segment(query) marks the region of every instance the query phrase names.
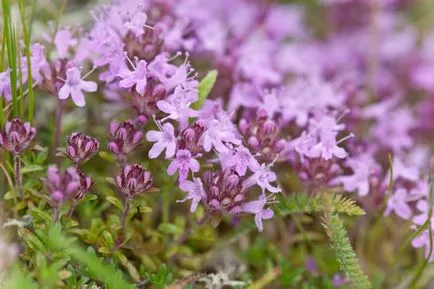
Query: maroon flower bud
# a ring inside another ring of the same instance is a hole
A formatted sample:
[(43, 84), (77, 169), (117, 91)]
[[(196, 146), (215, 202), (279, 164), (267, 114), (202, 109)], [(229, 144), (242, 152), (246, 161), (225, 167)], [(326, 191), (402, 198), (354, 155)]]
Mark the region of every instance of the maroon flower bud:
[(108, 148), (113, 154), (120, 155), (125, 155), (134, 150), (143, 139), (143, 133), (137, 130), (132, 120), (128, 120), (120, 123), (113, 122), (111, 123), (109, 132), (110, 134), (110, 142)]
[(18, 154), (25, 150), (29, 147), (30, 143), (36, 134), (36, 129), (32, 127), (28, 122), (23, 123), (20, 119), (16, 118), (11, 121), (6, 122), (4, 130), (0, 130), (0, 146), (6, 150), (14, 154)]
[(71, 197), (72, 197), (77, 193), (81, 186), (80, 183), (80, 176), (75, 167), (70, 167), (64, 171), (60, 171), (56, 166), (49, 166), (47, 173), (46, 186), (51, 198), (55, 204), (59, 204)]
[(239, 122), (239, 127), (241, 134), (246, 135), (248, 131), (250, 126), (249, 123), (246, 119), (242, 118)]
[(225, 182), (225, 190), (230, 191), (234, 190), (240, 183), (240, 179), (238, 175), (234, 173), (226, 177)]
[(76, 164), (84, 163), (85, 162), (95, 155), (99, 148), (99, 142), (95, 138), (78, 133), (74, 133), (66, 139), (68, 145), (66, 149), (66, 155)]
[(120, 175), (115, 178), (116, 183), (119, 188), (121, 193), (121, 197), (129, 200), (133, 198), (137, 195), (146, 191), (150, 189), (153, 183), (152, 177), (149, 171), (147, 171), (137, 164), (132, 165), (127, 165), (123, 167)]
[(160, 84), (156, 84), (152, 91), (152, 98), (155, 99), (163, 99), (166, 94), (166, 90), (164, 86), (165, 85)]
[(84, 173), (79, 170), (77, 170), (78, 175), (79, 179), (79, 187), (77, 191), (73, 196), (73, 199), (76, 201), (82, 200), (84, 196), (89, 192), (90, 188), (92, 185), (93, 184), (92, 179), (90, 176), (86, 176)]
[(259, 148), (259, 143), (258, 139), (254, 136), (252, 136), (248, 139), (248, 143), (250, 147), (256, 150)]
[(274, 136), (278, 131), (278, 127), (276, 123), (274, 121), (270, 120), (266, 120), (259, 128), (258, 134), (260, 137), (261, 138), (269, 138), (274, 137)]

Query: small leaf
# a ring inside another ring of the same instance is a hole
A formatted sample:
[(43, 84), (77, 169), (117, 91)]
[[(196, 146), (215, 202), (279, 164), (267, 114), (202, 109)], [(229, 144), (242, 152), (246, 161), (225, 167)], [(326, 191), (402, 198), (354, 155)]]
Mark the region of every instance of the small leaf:
[(164, 233), (169, 234), (181, 234), (183, 230), (177, 226), (173, 224), (167, 223), (163, 223), (159, 225), (158, 230)]
[(329, 212), (344, 213), (348, 215), (353, 215), (360, 216), (366, 213), (357, 205), (355, 201), (339, 194), (326, 193), (322, 193), (312, 196), (310, 196), (304, 193), (293, 193), (279, 200), (279, 204), (277, 206), (277, 211), (280, 216), (284, 216), (295, 213)]
[(99, 151), (99, 156), (103, 159), (107, 161), (112, 163), (116, 163), (116, 159), (113, 155), (103, 151), (101, 151), (100, 153)]
[(108, 196), (107, 195), (106, 200), (118, 208), (122, 210), (124, 206), (123, 205), (121, 201), (117, 198), (113, 196)]
[(353, 249), (342, 221), (337, 214), (330, 213), (326, 213), (323, 219), (323, 225), (329, 237), (331, 246), (335, 252), (338, 261), (341, 269), (345, 272), (353, 284), (356, 289), (368, 289), (372, 288), (368, 278), (361, 269), (357, 256)]
[(193, 109), (200, 109), (211, 91), (216, 81), (218, 75), (218, 71), (216, 70), (211, 70), (201, 81), (198, 90), (199, 98), (192, 106)]
[(5, 193), (4, 198), (6, 200), (8, 200), (13, 199), (16, 194), (14, 193), (16, 192), (10, 191), (9, 191)]
[(24, 174), (30, 173), (32, 172), (43, 171), (45, 168), (43, 166), (35, 165), (30, 165), (25, 167), (24, 166), (21, 170), (21, 173)]

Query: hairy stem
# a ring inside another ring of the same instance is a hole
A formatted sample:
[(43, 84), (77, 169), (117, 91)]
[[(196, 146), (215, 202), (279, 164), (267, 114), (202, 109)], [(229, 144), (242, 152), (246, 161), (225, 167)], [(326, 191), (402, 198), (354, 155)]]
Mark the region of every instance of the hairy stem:
[(53, 143), (52, 152), (52, 157), (57, 159), (56, 160), (56, 164), (59, 165), (60, 158), (56, 158), (56, 151), (60, 144), (60, 141), (62, 129), (62, 121), (64, 106), (64, 101), (59, 99), (57, 99), (56, 111), (55, 120), (55, 131)]
[(59, 221), (60, 217), (60, 212), (59, 205), (58, 207), (57, 205), (53, 207), (53, 219), (56, 224)]
[(21, 165), (20, 154), (15, 154), (14, 157), (14, 167), (15, 183), (18, 193), (19, 197), (22, 198), (24, 197), (23, 189), (21, 181)]
[(126, 230), (127, 220), (130, 209), (130, 205), (128, 201), (128, 200), (124, 202), (124, 208), (120, 217), (120, 220), (121, 228), (118, 235), (117, 240), (115, 244), (115, 249), (121, 247), (122, 244), (124, 240), (126, 234)]
[(66, 215), (66, 216), (70, 218), (75, 210), (76, 206), (77, 208), (78, 203), (77, 201), (73, 201), (73, 202)]

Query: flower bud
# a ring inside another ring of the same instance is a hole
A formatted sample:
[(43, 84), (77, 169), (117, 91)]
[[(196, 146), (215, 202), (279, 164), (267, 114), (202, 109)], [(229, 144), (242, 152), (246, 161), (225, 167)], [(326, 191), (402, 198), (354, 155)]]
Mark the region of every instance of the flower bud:
[(29, 122), (23, 123), (20, 119), (16, 118), (11, 121), (6, 122), (4, 130), (0, 131), (0, 146), (6, 150), (14, 154), (18, 154), (27, 149), (30, 143), (36, 134), (36, 129), (32, 127)]
[(77, 193), (81, 186), (80, 181), (80, 175), (75, 167), (70, 167), (64, 171), (60, 171), (56, 166), (50, 166), (47, 171), (46, 187), (54, 204), (59, 204), (63, 202), (69, 198), (74, 196), (75, 193)]
[(120, 190), (122, 198), (130, 200), (139, 194), (144, 192), (150, 189), (153, 183), (152, 177), (149, 171), (147, 171), (137, 164), (132, 165), (127, 165), (123, 167), (120, 175), (115, 178), (116, 183)]
[(108, 148), (113, 154), (120, 155), (125, 155), (134, 150), (143, 139), (143, 133), (137, 129), (132, 120), (128, 120), (121, 123), (111, 122), (109, 131), (110, 135), (110, 140)]
[(67, 142), (66, 155), (76, 164), (84, 163), (96, 154), (99, 148), (99, 142), (95, 138), (78, 133), (74, 133), (67, 138)]

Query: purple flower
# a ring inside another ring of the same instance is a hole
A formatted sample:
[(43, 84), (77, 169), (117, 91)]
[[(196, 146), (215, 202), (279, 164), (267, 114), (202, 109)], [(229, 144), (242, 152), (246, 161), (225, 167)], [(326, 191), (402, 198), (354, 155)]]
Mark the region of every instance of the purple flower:
[[(405, 180), (412, 181), (414, 182), (418, 180), (420, 176), (420, 173), (417, 167), (412, 166), (405, 163), (403, 161), (400, 157), (394, 157), (392, 162), (393, 164), (393, 181), (395, 181), (400, 178)], [(389, 180), (390, 172), (389, 172), (385, 180), (387, 183)]]
[[(425, 256), (426, 258), (429, 256), (431, 249), (430, 250), (431, 247), (430, 242), (431, 244), (430, 238), (430, 234), (428, 229), (426, 229), (420, 234), (412, 240), (412, 245), (416, 248), (426, 247), (425, 248)], [(434, 259), (434, 255), (432, 254), (431, 253), (430, 261), (433, 261)]]
[(153, 180), (150, 172), (145, 170), (138, 163), (133, 165), (128, 165), (124, 166), (121, 170), (121, 174), (115, 178), (115, 181), (120, 190), (121, 196), (123, 198), (129, 200), (142, 193), (150, 189), (153, 183)]
[(149, 131), (146, 135), (147, 140), (155, 143), (149, 152), (149, 157), (152, 159), (157, 158), (161, 154), (163, 150), (167, 150), (165, 154), (166, 159), (173, 157), (175, 153), (177, 145), (177, 141), (174, 133), (174, 129), (173, 125), (169, 123), (164, 123), (162, 127), (157, 123), (161, 131)]
[(51, 198), (55, 205), (59, 205), (60, 204), (77, 193), (81, 186), (80, 177), (75, 167), (69, 167), (64, 171), (60, 171), (57, 167), (53, 165), (48, 168), (47, 173), (46, 186)]
[(29, 121), (24, 123), (19, 119), (17, 118), (6, 122), (4, 130), (0, 130), (0, 146), (6, 150), (14, 154), (19, 154), (23, 151), (27, 149), (32, 141), (36, 134), (36, 129), (30, 125)]
[(345, 285), (349, 282), (348, 278), (346, 277), (342, 274), (337, 273), (333, 275), (332, 281), (334, 288), (339, 288)]
[(74, 46), (78, 43), (76, 39), (72, 38), (71, 33), (69, 30), (58, 30), (54, 39), (54, 44), (56, 48), (58, 58), (67, 58), (68, 56), (68, 51), (71, 46)]
[(195, 212), (199, 203), (201, 200), (206, 198), (206, 195), (201, 181), (200, 178), (194, 178), (193, 181), (185, 180), (180, 183), (180, 187), (183, 191), (188, 193), (186, 197), (183, 199), (176, 202), (184, 202), (187, 200), (192, 200), (191, 206), (190, 209), (191, 212)]
[(327, 160), (331, 159), (334, 155), (338, 158), (345, 158), (347, 155), (346, 151), (342, 148), (337, 145), (342, 141), (336, 141), (336, 134), (331, 132), (326, 133), (322, 133), (320, 142), (312, 147), (308, 154), (309, 157), (321, 157)]
[(68, 136), (67, 141), (66, 155), (76, 164), (84, 163), (91, 158), (96, 154), (99, 148), (99, 142), (95, 138), (78, 133), (73, 133), (72, 135)]
[(243, 146), (237, 146), (235, 150), (224, 153), (219, 154), (221, 164), (225, 169), (229, 168), (233, 168), (240, 176), (244, 176), (247, 172), (248, 167), (253, 173), (260, 168), (259, 162), (255, 159), (247, 148)]
[(354, 174), (347, 176), (342, 176), (338, 177), (336, 181), (342, 183), (345, 190), (351, 192), (356, 190), (361, 197), (367, 196), (369, 192), (370, 184), (370, 179), (372, 172), (378, 168), (375, 162), (372, 157), (368, 154), (364, 154), (356, 158), (352, 158), (347, 160), (347, 164), (352, 170)]
[(119, 86), (123, 88), (130, 88), (134, 86), (136, 91), (141, 95), (145, 94), (145, 90), (147, 83), (147, 73), (148, 73), (146, 61), (140, 60), (135, 66), (133, 72), (127, 68), (120, 70), (119, 75), (122, 79), (119, 83)]
[(388, 216), (391, 212), (395, 212), (395, 214), (402, 218), (407, 220), (411, 218), (412, 216), (412, 211), (407, 201), (407, 197), (408, 195), (407, 191), (403, 188), (398, 188), (394, 194), (390, 196), (387, 203), (387, 207), (384, 214)]
[(277, 186), (273, 186), (269, 183), (277, 180), (276, 174), (274, 172), (270, 171), (270, 166), (272, 165), (261, 164), (261, 166), (255, 171), (253, 175), (248, 178), (243, 184), (243, 190), (245, 190), (256, 184), (261, 188), (264, 195), (266, 190), (267, 190), (273, 193), (277, 193), (281, 191), (281, 189)]
[(147, 19), (147, 15), (144, 13), (140, 11), (134, 11), (130, 13), (130, 15), (129, 20), (124, 23), (124, 26), (130, 31), (132, 31), (137, 38), (144, 34), (144, 30)]
[(81, 74), (79, 68), (73, 67), (66, 70), (66, 79), (64, 84), (59, 91), (59, 99), (67, 99), (70, 95), (73, 101), (77, 106), (81, 107), (85, 107), (85, 99), (82, 90), (89, 92), (93, 92), (97, 90), (97, 83), (90, 81), (85, 81), (81, 79)]
[(10, 71), (8, 70), (5, 71), (0, 73), (0, 96), (3, 96), (7, 101), (11, 101), (12, 98), (10, 80)]
[(218, 152), (226, 152), (230, 149), (225, 144), (231, 144), (240, 145), (241, 141), (237, 138), (233, 130), (227, 126), (223, 123), (216, 119), (213, 119), (208, 123), (207, 128), (204, 132), (201, 138), (201, 142), (206, 152), (210, 152), (213, 146)]
[(143, 134), (141, 131), (137, 130), (135, 125), (132, 120), (128, 120), (121, 123), (118, 123), (113, 121), (110, 125), (110, 131), (109, 129), (110, 137), (110, 142), (108, 148), (111, 152), (117, 155), (125, 155), (134, 150), (139, 144), (143, 138)]
[(255, 216), (255, 222), (258, 229), (258, 231), (262, 232), (263, 230), (263, 224), (262, 220), (270, 219), (272, 218), (274, 214), (272, 210), (268, 208), (269, 209), (264, 209), (264, 208), (267, 203), (267, 199), (265, 196), (261, 195), (259, 199), (255, 201), (252, 201), (245, 203), (241, 205), (241, 210), (246, 213), (254, 214)]
[(157, 102), (157, 105), (160, 110), (170, 115), (167, 117), (171, 119), (177, 120), (180, 124), (181, 129), (183, 129), (187, 126), (189, 117), (193, 117), (197, 115), (197, 112), (189, 107), (193, 102), (197, 100), (197, 91), (195, 90), (186, 89), (181, 86), (177, 86), (175, 89), (174, 94), (170, 96), (167, 100), (162, 100)]
[(170, 176), (175, 174), (178, 169), (179, 169), (179, 178), (181, 182), (187, 178), (189, 170), (193, 172), (198, 172), (200, 168), (200, 164), (199, 163), (196, 159), (192, 158), (191, 153), (190, 151), (182, 149), (179, 149), (176, 154), (176, 158), (171, 162), (167, 170), (167, 172)]
[(84, 198), (84, 197), (89, 191), (93, 183), (92, 179), (90, 176), (86, 176), (83, 172), (78, 169), (77, 168), (77, 172), (79, 177), (79, 186), (78, 191), (71, 197), (76, 201), (78, 201)]

